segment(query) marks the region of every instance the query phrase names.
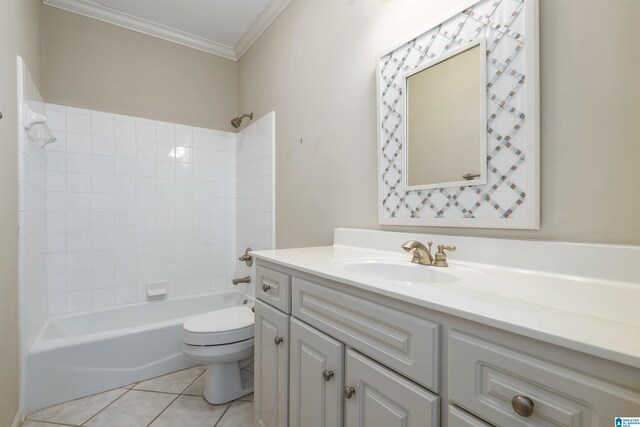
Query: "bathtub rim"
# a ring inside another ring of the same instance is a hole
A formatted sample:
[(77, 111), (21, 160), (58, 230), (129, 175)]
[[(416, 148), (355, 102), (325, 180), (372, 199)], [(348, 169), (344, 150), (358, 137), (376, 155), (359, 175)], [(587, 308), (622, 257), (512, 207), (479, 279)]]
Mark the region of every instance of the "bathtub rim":
[(80, 344), (112, 338), (125, 334), (129, 334), (158, 329), (183, 323), (188, 319), (202, 313), (196, 313), (186, 316), (173, 318), (157, 322), (147, 323), (130, 327), (67, 337), (53, 338), (45, 338), (43, 337), (50, 322), (57, 320), (83, 316), (83, 315), (113, 311), (123, 308), (132, 308), (152, 304), (159, 304), (224, 294), (230, 294), (235, 293), (245, 298), (248, 303), (242, 305), (247, 305), (252, 306), (256, 303), (254, 298), (234, 288), (227, 288), (204, 293), (173, 298), (169, 299), (151, 300), (115, 306), (97, 310), (87, 310), (69, 313), (63, 313), (50, 316), (41, 328), (28, 351), (28, 355), (40, 353)]

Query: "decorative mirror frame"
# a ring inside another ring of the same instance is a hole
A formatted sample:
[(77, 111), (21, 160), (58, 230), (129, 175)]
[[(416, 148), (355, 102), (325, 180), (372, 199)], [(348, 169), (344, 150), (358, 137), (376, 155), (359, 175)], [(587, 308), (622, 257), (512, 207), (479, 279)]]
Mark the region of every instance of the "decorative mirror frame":
[[(381, 225), (395, 225), (528, 229), (538, 229), (540, 216), (539, 129), (539, 75), (538, 0), (470, 0), (424, 29), (415, 33), (379, 55), (376, 74), (378, 101), (378, 218)], [(414, 190), (406, 188), (405, 170), (406, 166), (405, 92), (402, 81), (409, 72), (481, 37), (486, 38), (487, 56), (487, 183), (483, 185)]]
[[(479, 152), (480, 158), (480, 176), (475, 179), (433, 184), (409, 185), (409, 173), (404, 174), (405, 190), (422, 190), (477, 185), (482, 185), (487, 183), (487, 164), (486, 160), (487, 154), (487, 124), (486, 105), (487, 101), (486, 90), (481, 90), (481, 87), (486, 86), (486, 59), (480, 62), (479, 78), (480, 102), (480, 123), (478, 124), (481, 130), (480, 135), (480, 148)], [(450, 49), (447, 53), (427, 62), (405, 74), (402, 80), (402, 93), (404, 93), (404, 112), (408, 111), (409, 99), (409, 93), (407, 89), (407, 80), (412, 76), (476, 47), (480, 47), (480, 55), (486, 58), (486, 41), (484, 37), (481, 37), (454, 49)], [(408, 170), (409, 158), (409, 120), (404, 120), (405, 136), (405, 142), (406, 148), (404, 151), (405, 170)]]

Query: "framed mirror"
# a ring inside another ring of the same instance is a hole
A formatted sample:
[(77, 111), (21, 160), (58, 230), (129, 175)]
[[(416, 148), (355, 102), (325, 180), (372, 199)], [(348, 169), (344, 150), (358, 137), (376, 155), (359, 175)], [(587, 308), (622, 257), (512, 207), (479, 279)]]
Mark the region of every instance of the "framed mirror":
[(405, 39), (382, 52), (376, 60), (378, 161), (378, 223), (387, 225), (537, 229), (540, 224), (539, 61), (538, 0), (466, 0), (448, 13), (409, 35)]
[(411, 71), (404, 77), (406, 142), (405, 158), (406, 164), (406, 189), (415, 190), (487, 184), (486, 73), (486, 43), (483, 37), (468, 44), (451, 50), (446, 54)]

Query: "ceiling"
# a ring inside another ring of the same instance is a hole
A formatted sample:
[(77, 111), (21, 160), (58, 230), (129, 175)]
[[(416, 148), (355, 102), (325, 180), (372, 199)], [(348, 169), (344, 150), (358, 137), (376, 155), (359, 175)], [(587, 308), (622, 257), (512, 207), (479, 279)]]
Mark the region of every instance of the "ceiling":
[(238, 60), (287, 5), (291, 0), (43, 0), (44, 4), (107, 22), (234, 60)]

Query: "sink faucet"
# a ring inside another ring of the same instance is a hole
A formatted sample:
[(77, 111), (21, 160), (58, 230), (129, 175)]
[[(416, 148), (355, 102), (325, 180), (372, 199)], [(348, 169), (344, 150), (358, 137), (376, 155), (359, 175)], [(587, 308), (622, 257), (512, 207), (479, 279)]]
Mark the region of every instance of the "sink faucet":
[(401, 246), (405, 251), (409, 252), (413, 251), (412, 253), (413, 257), (411, 262), (416, 263), (423, 265), (430, 265), (434, 262), (434, 258), (431, 254), (431, 249), (433, 242), (430, 241), (427, 243), (428, 247), (420, 242), (416, 241), (407, 241)]
[(416, 241), (407, 241), (402, 246), (403, 249), (408, 252), (412, 252), (413, 257), (411, 262), (426, 265), (440, 267), (448, 267), (447, 258), (445, 251), (455, 251), (456, 247), (452, 245), (437, 245), (438, 250), (434, 258), (431, 254), (431, 250), (433, 242), (429, 241), (426, 246), (420, 242)]

